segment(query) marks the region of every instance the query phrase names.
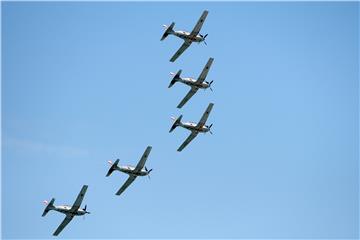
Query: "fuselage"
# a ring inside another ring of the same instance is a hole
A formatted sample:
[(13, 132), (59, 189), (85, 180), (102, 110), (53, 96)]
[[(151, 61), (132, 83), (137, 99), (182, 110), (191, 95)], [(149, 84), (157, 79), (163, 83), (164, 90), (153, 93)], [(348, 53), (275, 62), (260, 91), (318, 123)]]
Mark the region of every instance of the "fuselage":
[(189, 40), (193, 42), (200, 42), (204, 41), (204, 38), (199, 34), (193, 37), (190, 36), (192, 35), (188, 32), (184, 31), (173, 31), (172, 34), (184, 40)]
[(71, 211), (71, 206), (65, 205), (57, 205), (59, 206), (54, 206), (52, 210), (53, 210), (66, 214), (78, 215), (82, 215), (86, 214), (86, 211), (83, 209), (79, 208), (79, 209), (75, 211)]
[(209, 131), (210, 129), (205, 125), (204, 125), (200, 127), (198, 127), (196, 123), (190, 122), (183, 122), (185, 123), (180, 123), (179, 126), (180, 126), (191, 131), (195, 131), (204, 133)]
[(149, 172), (144, 169), (142, 169), (139, 171), (135, 171), (135, 167), (133, 166), (128, 165), (126, 166), (118, 166), (117, 169), (118, 170), (127, 174), (137, 176), (145, 176), (149, 174)]
[(190, 77), (184, 78), (179, 77), (177, 80), (180, 82), (181, 82), (191, 87), (195, 87), (203, 89), (209, 88), (210, 86), (210, 84), (208, 82), (204, 81), (198, 84), (196, 82), (197, 80)]

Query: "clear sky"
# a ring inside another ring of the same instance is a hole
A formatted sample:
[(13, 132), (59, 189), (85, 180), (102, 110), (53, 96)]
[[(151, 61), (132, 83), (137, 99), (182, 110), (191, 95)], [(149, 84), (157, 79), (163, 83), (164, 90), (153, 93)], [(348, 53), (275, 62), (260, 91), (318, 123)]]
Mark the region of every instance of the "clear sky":
[[(72, 204), (82, 185), (90, 185), (84, 200), (92, 214), (76, 218), (64, 229), (59, 238), (351, 238), (358, 238), (359, 216), (358, 151), (359, 3), (347, 3), (234, 3), (127, 3), (123, 2), (101, 3), (44, 3), (2, 2), (2, 233), (4, 238), (49, 238), (63, 219), (63, 214), (52, 212), (42, 219), (43, 201), (56, 197), (55, 204)], [(207, 44), (193, 44), (174, 64), (168, 61), (183, 41), (172, 36), (160, 43), (164, 25), (176, 21), (175, 29), (190, 31), (205, 8), (210, 11), (201, 33), (208, 33)], [(170, 71), (183, 70), (183, 76), (198, 76), (209, 57), (215, 58), (207, 80), (214, 80), (213, 91), (200, 91), (179, 111), (176, 106), (189, 89), (178, 82), (169, 90)], [(121, 164), (136, 164), (148, 144), (154, 146), (147, 163), (148, 168), (154, 168), (151, 178), (138, 178), (119, 198), (115, 193), (128, 176), (117, 171), (107, 179), (108, 160), (119, 158)], [(199, 135), (182, 153), (175, 151), (190, 133), (180, 127), (170, 134), (171, 116), (184, 115), (183, 120), (198, 121), (209, 102), (216, 104), (208, 120), (214, 134)]]

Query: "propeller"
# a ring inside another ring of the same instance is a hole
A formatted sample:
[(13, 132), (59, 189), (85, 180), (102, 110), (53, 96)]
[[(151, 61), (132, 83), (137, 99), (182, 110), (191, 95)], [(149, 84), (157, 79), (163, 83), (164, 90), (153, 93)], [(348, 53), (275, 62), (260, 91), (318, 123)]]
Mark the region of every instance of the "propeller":
[(213, 81), (214, 80), (210, 81), (209, 86), (210, 90), (213, 91), (213, 88), (212, 90), (211, 86), (213, 82)]
[(209, 34), (205, 34), (204, 36), (200, 34), (201, 38), (202, 36), (203, 41), (205, 44), (206, 46), (207, 44), (205, 40), (208, 35)]
[(87, 206), (86, 204), (83, 210), (86, 212), (84, 213), (90, 214), (90, 212), (86, 211), (87, 207)]
[(210, 134), (213, 134), (211, 130), (211, 128), (213, 124), (210, 125), (206, 127), (209, 129)]
[(209, 88), (210, 88), (211, 91), (213, 91), (213, 88), (212, 90), (211, 86), (213, 82), (213, 80), (209, 82), (207, 80), (206, 83), (207, 83)]
[(150, 180), (151, 178), (150, 177), (150, 173), (153, 169), (148, 170), (146, 166), (145, 165), (145, 169)]

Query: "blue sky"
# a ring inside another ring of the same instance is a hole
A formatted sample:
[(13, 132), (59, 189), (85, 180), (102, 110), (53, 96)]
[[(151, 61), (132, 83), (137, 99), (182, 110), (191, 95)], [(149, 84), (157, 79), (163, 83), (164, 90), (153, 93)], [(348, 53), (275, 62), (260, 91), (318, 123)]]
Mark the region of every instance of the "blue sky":
[[(123, 2), (101, 3), (36, 3), (2, 3), (2, 238), (49, 238), (63, 219), (63, 214), (52, 212), (42, 219), (43, 200), (56, 197), (56, 204), (72, 204), (83, 183), (89, 186), (84, 202), (92, 213), (84, 220), (80, 217), (73, 220), (58, 238), (352, 238), (357, 238), (359, 222), (358, 147), (359, 14), (358, 3), (260, 3), (233, 2), (223, 3), (127, 3)], [(171, 36), (163, 42), (159, 41), (163, 32), (162, 25), (176, 21), (175, 29), (190, 31), (204, 9), (210, 11), (201, 33), (208, 33), (207, 44), (193, 44), (174, 64), (168, 61), (181, 44), (181, 40)], [(154, 146), (146, 166), (154, 169), (151, 180), (139, 177), (120, 198), (114, 194), (128, 176), (117, 172), (107, 179), (108, 160), (120, 158), (120, 164), (136, 164), (148, 144)], [(169, 90), (170, 71), (183, 70), (183, 76), (198, 76), (209, 57), (215, 58), (207, 80), (214, 80), (213, 91), (199, 91), (180, 111), (176, 107), (189, 88), (177, 83)], [(184, 115), (183, 120), (198, 121), (209, 102), (216, 104), (207, 123), (213, 123), (213, 134), (199, 135), (181, 154), (175, 151), (190, 132), (180, 128), (169, 134), (172, 116)]]

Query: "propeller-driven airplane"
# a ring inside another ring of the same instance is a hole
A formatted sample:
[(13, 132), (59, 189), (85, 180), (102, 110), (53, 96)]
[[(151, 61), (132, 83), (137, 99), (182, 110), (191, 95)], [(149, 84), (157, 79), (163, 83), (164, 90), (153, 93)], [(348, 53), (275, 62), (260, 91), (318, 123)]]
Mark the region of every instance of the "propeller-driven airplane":
[(74, 216), (78, 216), (87, 214), (91, 213), (86, 210), (87, 206), (85, 205), (84, 209), (80, 208), (80, 207), (87, 189), (89, 187), (86, 185), (84, 185), (81, 190), (72, 206), (64, 205), (60, 205), (56, 206), (54, 205), (55, 199), (56, 198), (52, 198), (50, 202), (46, 201), (43, 202), (47, 205), (42, 215), (44, 217), (50, 210), (54, 210), (65, 214), (66, 216), (65, 218), (53, 234), (55, 236), (57, 236), (73, 218)]
[(169, 132), (172, 132), (176, 127), (180, 126), (191, 131), (191, 133), (189, 136), (182, 144), (177, 150), (179, 152), (183, 150), (200, 132), (204, 133), (209, 132), (212, 134), (211, 130), (212, 124), (208, 126), (206, 125), (205, 124), (214, 104), (210, 103), (202, 116), (200, 120), (197, 124), (192, 122), (181, 122), (182, 116), (181, 114), (177, 119), (173, 118), (174, 122)]
[(106, 177), (110, 176), (114, 170), (117, 170), (125, 173), (129, 175), (128, 179), (127, 180), (123, 185), (117, 192), (116, 195), (120, 195), (138, 176), (148, 176), (150, 179), (150, 175), (149, 175), (152, 170), (152, 169), (148, 170), (145, 166), (145, 163), (147, 159), (152, 148), (151, 146), (148, 146), (142, 156), (136, 167), (130, 166), (131, 165), (123, 166), (118, 166), (119, 160), (118, 158), (113, 164), (112, 161), (108, 161), (108, 162), (111, 166), (109, 170), (106, 175)]
[(202, 14), (191, 33), (184, 31), (174, 31), (173, 28), (176, 22), (172, 22), (170, 26), (164, 25), (163, 25), (166, 29), (161, 39), (161, 41), (165, 39), (168, 35), (174, 35), (184, 40), (184, 42), (178, 50), (172, 57), (169, 61), (173, 62), (190, 46), (192, 42), (199, 42), (197, 43), (203, 42), (206, 44), (205, 40), (208, 34), (203, 35), (199, 34), (199, 33), (206, 18), (208, 14), (208, 10), (205, 10)]
[(209, 58), (209, 59), (202, 71), (199, 77), (196, 79), (190, 78), (192, 77), (184, 78), (180, 77), (182, 70), (179, 70), (176, 74), (171, 72), (170, 74), (174, 76), (168, 87), (169, 88), (173, 86), (176, 82), (180, 82), (185, 84), (191, 87), (190, 91), (187, 94), (178, 105), (177, 108), (180, 108), (185, 105), (186, 102), (197, 92), (199, 88), (204, 89), (210, 88), (211, 92), (212, 91), (211, 84), (214, 82), (212, 81), (209, 82), (205, 81), (209, 70), (212, 64), (214, 59), (213, 58)]

